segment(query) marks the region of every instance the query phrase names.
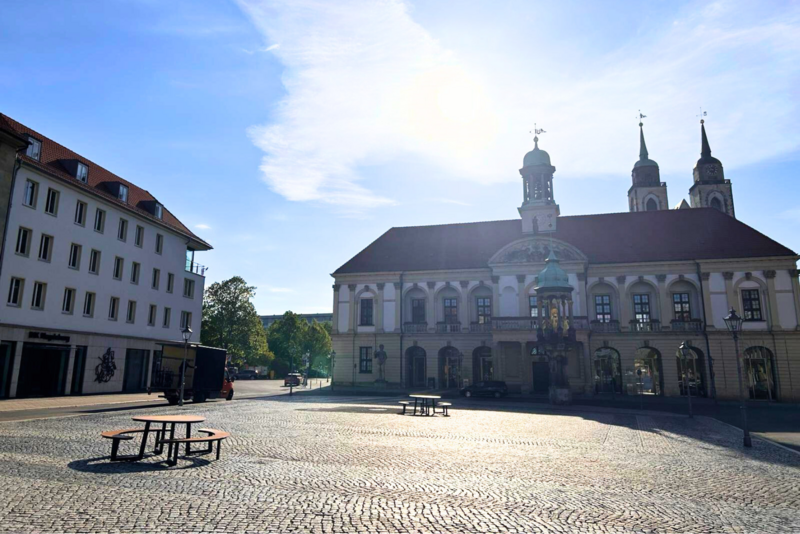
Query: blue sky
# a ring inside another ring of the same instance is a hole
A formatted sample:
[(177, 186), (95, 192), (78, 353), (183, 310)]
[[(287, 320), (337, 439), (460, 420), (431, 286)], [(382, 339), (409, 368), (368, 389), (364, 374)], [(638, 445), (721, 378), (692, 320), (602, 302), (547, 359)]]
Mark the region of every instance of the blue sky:
[(521, 192), (518, 170), (535, 122), (546, 130), (541, 142), (556, 166), (555, 193), (563, 215), (625, 211), (631, 168), (638, 155), (637, 109), (642, 109), (650, 157), (659, 163), (672, 206), (687, 197), (700, 147), (698, 116), (704, 107), (711, 147), (733, 183), (737, 217), (793, 249), (800, 250), (800, 127), (800, 4), (793, 2), (543, 2), (259, 1), (110, 0), (6, 3), (0, 29), (0, 110), (147, 189), (216, 248), (197, 259), (209, 267), (208, 283), (239, 274), (258, 288), (255, 304), (261, 313), (330, 311), (332, 295), (330, 273), (390, 227), (515, 218)]

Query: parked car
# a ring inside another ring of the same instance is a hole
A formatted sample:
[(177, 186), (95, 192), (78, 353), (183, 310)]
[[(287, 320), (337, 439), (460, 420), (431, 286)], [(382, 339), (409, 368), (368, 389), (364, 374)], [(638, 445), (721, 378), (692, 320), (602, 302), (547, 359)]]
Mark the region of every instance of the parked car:
[(303, 378), (301, 374), (297, 373), (289, 373), (285, 378), (284, 382), (284, 386), (294, 386), (296, 387), (302, 385)]
[(239, 370), (236, 376), (237, 379), (242, 380), (255, 380), (259, 377), (259, 373), (255, 370), (247, 369)]
[(460, 391), (461, 395), (466, 397), (479, 396), (492, 396), (496, 398), (505, 397), (508, 393), (508, 389), (506, 383), (502, 381), (481, 381), (461, 389)]

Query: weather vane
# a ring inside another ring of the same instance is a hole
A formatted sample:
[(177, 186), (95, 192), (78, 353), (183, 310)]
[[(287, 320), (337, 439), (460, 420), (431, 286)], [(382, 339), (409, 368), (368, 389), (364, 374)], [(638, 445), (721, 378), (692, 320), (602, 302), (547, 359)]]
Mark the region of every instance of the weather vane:
[(639, 126), (641, 127), (643, 126), (642, 119), (648, 117), (640, 112), (642, 111), (640, 109), (638, 115), (639, 122)]
[(534, 125), (534, 129), (533, 131), (529, 131), (529, 133), (534, 133), (535, 137), (534, 138), (535, 143), (538, 143), (538, 134), (542, 134), (547, 132), (543, 129), (538, 128), (536, 122)]
[(707, 116), (707, 112), (705, 110), (704, 112), (701, 106), (700, 109), (700, 114), (696, 116), (701, 118), (700, 123), (704, 125), (704, 121), (703, 117)]

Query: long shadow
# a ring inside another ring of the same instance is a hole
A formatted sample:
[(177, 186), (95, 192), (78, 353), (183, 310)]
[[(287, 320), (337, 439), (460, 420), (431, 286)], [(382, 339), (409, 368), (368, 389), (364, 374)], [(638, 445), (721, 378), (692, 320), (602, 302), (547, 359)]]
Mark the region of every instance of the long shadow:
[(110, 462), (110, 456), (99, 457), (72, 461), (68, 465), (69, 468), (77, 471), (98, 474), (117, 474), (192, 469), (204, 466), (210, 464), (209, 460), (203, 458), (193, 457), (181, 458), (185, 461), (176, 466), (167, 468), (165, 461), (158, 463), (144, 462)]

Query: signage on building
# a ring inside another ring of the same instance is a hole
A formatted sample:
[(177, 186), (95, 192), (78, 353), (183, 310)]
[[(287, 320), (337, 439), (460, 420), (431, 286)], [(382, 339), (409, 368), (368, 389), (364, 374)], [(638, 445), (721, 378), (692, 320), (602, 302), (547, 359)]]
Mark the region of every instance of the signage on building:
[(48, 342), (57, 341), (69, 343), (70, 337), (65, 335), (53, 333), (40, 332), (34, 331), (29, 331), (28, 335), (29, 339), (38, 339), (48, 341)]

